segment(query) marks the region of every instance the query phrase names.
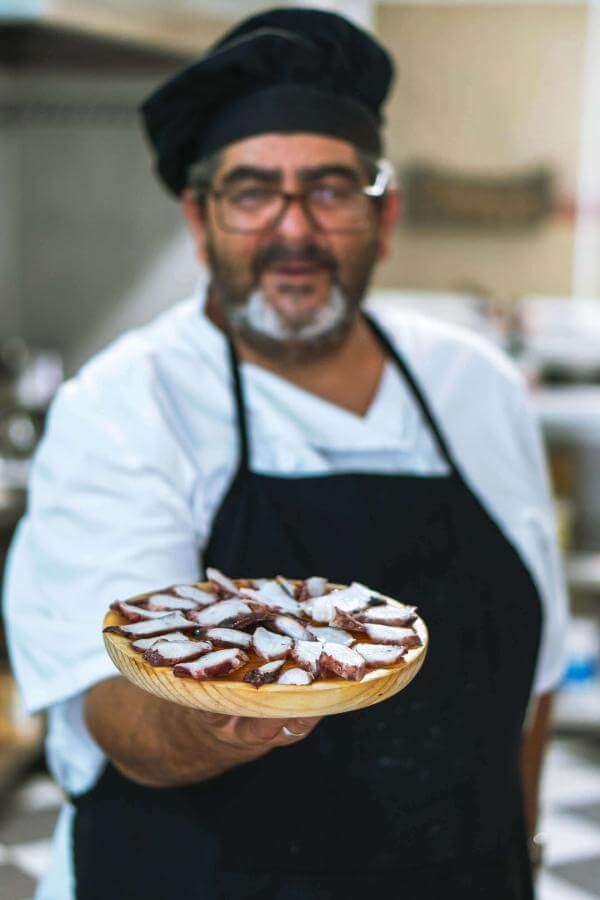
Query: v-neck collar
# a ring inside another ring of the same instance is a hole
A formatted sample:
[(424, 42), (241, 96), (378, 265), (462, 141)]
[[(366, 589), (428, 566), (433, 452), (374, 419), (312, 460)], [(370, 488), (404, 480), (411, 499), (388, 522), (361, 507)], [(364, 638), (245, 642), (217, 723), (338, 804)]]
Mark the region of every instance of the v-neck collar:
[[(374, 396), (366, 413), (361, 416), (311, 392), (254, 363), (242, 362), (240, 366), (246, 388), (246, 399), (251, 412), (262, 413), (269, 432), (275, 438), (279, 437), (289, 443), (296, 433), (301, 441), (319, 449), (368, 451), (409, 449), (414, 442), (419, 424), (419, 412), (409, 390), (392, 360), (386, 359)], [(202, 288), (198, 297), (197, 336), (203, 353), (219, 368), (228, 366), (227, 340), (224, 334), (208, 317), (205, 312), (206, 290)]]

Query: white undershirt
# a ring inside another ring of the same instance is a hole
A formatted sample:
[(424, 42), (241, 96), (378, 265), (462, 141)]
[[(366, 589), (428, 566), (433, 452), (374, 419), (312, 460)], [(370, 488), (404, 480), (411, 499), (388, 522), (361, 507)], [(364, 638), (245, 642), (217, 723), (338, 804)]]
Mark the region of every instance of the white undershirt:
[[(5, 584), (6, 621), (12, 662), (28, 708), (49, 710), (48, 762), (54, 775), (66, 790), (77, 795), (95, 784), (105, 758), (85, 728), (81, 712), (83, 693), (93, 684), (116, 673), (102, 643), (101, 623), (110, 602), (172, 583), (197, 581), (201, 574), (201, 552), (209, 539), (212, 522), (237, 467), (237, 436), (225, 338), (202, 313), (203, 298), (196, 297), (173, 308), (150, 325), (124, 336), (88, 363), (77, 376), (60, 388), (32, 471), (28, 512), (20, 525), (9, 556)], [(542, 643), (534, 689), (541, 693), (556, 684), (563, 671), (566, 603), (540, 437), (519, 377), (509, 362), (487, 343), (468, 332), (415, 315), (389, 303), (369, 307), (407, 361), (425, 393), (465, 479), (526, 563), (540, 592), (544, 611)], [(412, 397), (393, 363), (388, 362), (370, 408), (364, 418), (346, 411), (254, 365), (242, 363), (250, 433), (251, 467), (254, 471), (290, 477), (338, 472), (408, 472), (423, 476), (448, 470)], [(72, 808), (65, 806), (56, 835), (52, 869), (36, 895), (39, 900), (67, 900), (73, 895), (69, 845)]]

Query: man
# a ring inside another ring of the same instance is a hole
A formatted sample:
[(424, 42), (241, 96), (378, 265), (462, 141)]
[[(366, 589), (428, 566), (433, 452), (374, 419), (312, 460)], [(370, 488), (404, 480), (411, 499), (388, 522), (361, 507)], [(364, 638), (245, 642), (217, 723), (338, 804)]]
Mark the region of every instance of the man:
[[(540, 445), (518, 377), (504, 360), (474, 337), (393, 310), (360, 311), (373, 267), (387, 253), (399, 201), (382, 157), (380, 108), (392, 79), (389, 57), (369, 36), (332, 13), (290, 9), (261, 14), (242, 23), (200, 61), (155, 93), (143, 109), (162, 179), (180, 199), (200, 257), (211, 269), (207, 297), (189, 301), (100, 354), (60, 391), (32, 476), (30, 506), (11, 553), (7, 593), (13, 660), (30, 708), (48, 708), (50, 767), (71, 796), (58, 824), (52, 868), (37, 897), (43, 900), (107, 898), (349, 898), (410, 892), (425, 900), (447, 897), (512, 900), (533, 895), (525, 842), (535, 827), (535, 792), (548, 704), (546, 695), (560, 675), (564, 608)], [(366, 710), (319, 720), (228, 719), (166, 703), (118, 678), (101, 645), (101, 620), (109, 601), (172, 583), (197, 581), (210, 563), (233, 577), (324, 574), (336, 582), (359, 580), (418, 606), (432, 633), (427, 663), (410, 689)], [(528, 808), (524, 822), (520, 764), (522, 747)]]

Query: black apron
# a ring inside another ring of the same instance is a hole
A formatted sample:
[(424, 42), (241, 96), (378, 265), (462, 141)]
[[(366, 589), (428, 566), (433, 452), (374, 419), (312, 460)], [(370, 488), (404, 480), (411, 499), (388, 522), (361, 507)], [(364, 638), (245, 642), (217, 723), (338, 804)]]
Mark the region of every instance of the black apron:
[(326, 575), (333, 582), (359, 581), (418, 608), (430, 630), (430, 648), (421, 672), (406, 690), (371, 708), (325, 718), (307, 738), (201, 784), (175, 789), (153, 789), (133, 783), (108, 764), (95, 788), (75, 800), (74, 851), (78, 900), (230, 900), (341, 900), (415, 892), (421, 900), (459, 897), (470, 900), (531, 900), (533, 893), (526, 856), (519, 769), (521, 738), (539, 644), (541, 612), (537, 591), (522, 560), (466, 484), (411, 372), (378, 326), (367, 321), (404, 378), (450, 469), (447, 476), (348, 473), (306, 477), (274, 477), (251, 472), (243, 388), (233, 346), (229, 344), (240, 441), (240, 465), (215, 519), (203, 561), (234, 577)]

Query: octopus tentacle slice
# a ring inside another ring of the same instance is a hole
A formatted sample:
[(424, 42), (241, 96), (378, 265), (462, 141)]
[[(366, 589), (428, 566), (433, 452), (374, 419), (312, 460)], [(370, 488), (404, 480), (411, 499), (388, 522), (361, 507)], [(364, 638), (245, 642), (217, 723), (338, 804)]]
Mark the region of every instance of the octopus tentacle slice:
[(217, 594), (202, 590), (192, 585), (174, 585), (171, 589), (177, 596), (194, 601), (198, 605), (204, 606), (212, 603), (217, 600)]
[(195, 660), (212, 650), (213, 646), (210, 641), (199, 641), (185, 640), (177, 642), (162, 640), (158, 640), (153, 646), (144, 652), (143, 659), (153, 666), (170, 666), (187, 661)]
[(141, 653), (153, 646), (160, 641), (175, 641), (186, 640), (187, 636), (182, 631), (176, 631), (171, 633), (167, 633), (161, 636), (157, 636), (149, 638), (143, 638), (133, 641), (131, 645), (133, 649)]
[(287, 579), (283, 576), (279, 575), (274, 579), (283, 589), (287, 593), (290, 598), (295, 599), (295, 586)]
[(402, 646), (364, 643), (356, 643), (352, 649), (363, 657), (368, 668), (384, 666), (396, 664), (407, 652), (407, 648)]
[(304, 583), (307, 589), (309, 596), (313, 598), (319, 596), (323, 595), (326, 591), (328, 585), (328, 581), (326, 578), (319, 576), (312, 576), (307, 578)]
[(150, 596), (146, 602), (146, 610), (170, 611), (181, 610), (181, 611), (194, 610), (198, 608), (198, 604), (192, 600), (163, 593)]
[(360, 634), (365, 634), (367, 633), (365, 624), (360, 622), (353, 616), (341, 609), (336, 608), (330, 624), (334, 627), (358, 632)]
[(292, 660), (301, 668), (307, 671), (315, 678), (320, 674), (319, 660), (324, 646), (323, 642), (317, 641), (315, 637), (312, 641), (297, 641), (295, 642), (290, 655)]
[(303, 607), (308, 613), (314, 621), (325, 624), (329, 624), (332, 620), (334, 616), (335, 610), (334, 604), (331, 595), (325, 595), (304, 603)]
[(237, 630), (244, 631), (262, 624), (267, 624), (270, 620), (273, 612), (265, 608), (263, 612), (252, 612), (235, 615), (219, 623), (221, 626)]
[(308, 625), (308, 630), (316, 637), (318, 641), (338, 643), (347, 646), (354, 644), (355, 638), (345, 630), (339, 628), (327, 626), (323, 627), (313, 626)]
[(153, 637), (179, 630), (184, 631), (192, 631), (197, 625), (185, 618), (181, 612), (175, 612), (171, 614), (162, 614), (157, 618), (141, 621), (128, 625), (118, 626), (116, 625), (105, 627), (104, 632), (111, 632), (130, 637)]
[(255, 610), (260, 612), (266, 608), (296, 615), (298, 615), (301, 611), (300, 607), (296, 600), (290, 597), (286, 591), (275, 581), (268, 581), (260, 585), (259, 589), (245, 588), (240, 589), (240, 596)]
[(252, 635), (232, 628), (224, 627), (210, 627), (202, 630), (204, 637), (218, 647), (238, 647), (244, 649), (250, 649), (252, 642)]
[(192, 611), (187, 613), (187, 618), (198, 625), (205, 626), (216, 626), (235, 616), (250, 614), (251, 610), (250, 607), (240, 599), (228, 599), (216, 603), (201, 610)]
[(115, 601), (110, 605), (110, 609), (119, 613), (132, 622), (137, 622), (155, 618), (159, 618), (165, 614), (165, 611), (155, 611), (146, 609), (145, 607), (123, 601)]
[(307, 627), (294, 617), (287, 615), (272, 615), (269, 620), (270, 628), (281, 634), (291, 637), (295, 640), (312, 641), (316, 639), (307, 628)]
[(294, 595), (296, 600), (303, 605), (310, 605), (313, 599), (327, 593), (328, 585), (328, 580), (320, 576), (311, 576), (296, 586)]
[(219, 594), (225, 593), (232, 596), (239, 596), (239, 590), (235, 583), (216, 568), (208, 567), (206, 570), (206, 576)]
[(252, 647), (257, 654), (263, 658), (268, 660), (285, 658), (290, 654), (293, 644), (292, 638), (285, 636), (281, 636), (270, 631), (261, 626), (259, 626), (254, 633), (252, 640)]
[(399, 607), (391, 604), (386, 604), (370, 608), (356, 614), (355, 621), (362, 623), (384, 624), (392, 626), (408, 626), (413, 624), (416, 620), (416, 607), (407, 606), (403, 607)]
[(206, 654), (195, 661), (175, 665), (173, 669), (174, 674), (179, 677), (189, 677), (199, 680), (221, 677), (234, 671), (246, 663), (249, 658), (245, 652), (238, 648), (233, 648), (214, 651)]
[(277, 684), (290, 685), (307, 685), (313, 682), (313, 678), (311, 673), (301, 668), (290, 668), (283, 671), (277, 680)]
[(327, 671), (346, 679), (358, 681), (364, 676), (366, 668), (365, 660), (362, 656), (352, 649), (337, 643), (326, 642), (320, 658), (320, 665), (322, 670)]
[(313, 599), (310, 611), (312, 618), (317, 621), (332, 624), (338, 610), (350, 614), (366, 608), (372, 595), (370, 589), (354, 581), (348, 588), (337, 589)]
[(257, 688), (264, 684), (271, 683), (276, 680), (279, 671), (284, 663), (284, 659), (279, 659), (270, 661), (259, 667), (250, 670), (244, 675), (243, 682), (251, 683)]
[(366, 624), (365, 627), (367, 636), (372, 640), (382, 644), (394, 644), (410, 648), (420, 647), (422, 643), (419, 637), (413, 629), (376, 624)]

